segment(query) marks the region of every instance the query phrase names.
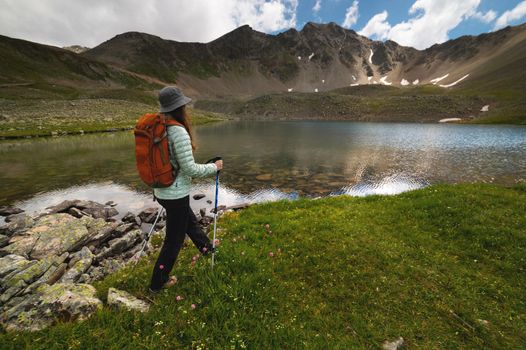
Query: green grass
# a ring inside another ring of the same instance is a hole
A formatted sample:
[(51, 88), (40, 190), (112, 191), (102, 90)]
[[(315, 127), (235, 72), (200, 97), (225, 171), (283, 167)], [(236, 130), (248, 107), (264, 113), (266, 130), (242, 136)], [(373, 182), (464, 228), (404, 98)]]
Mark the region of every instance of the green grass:
[[(32, 334), (25, 333), (0, 335), (0, 341), (4, 349), (87, 349), (92, 348), (121, 349), (193, 348), (198, 349), (377, 349), (385, 339), (404, 337), (407, 349), (522, 349), (526, 343), (526, 302), (523, 295), (526, 285), (526, 188), (525, 184), (512, 187), (489, 185), (436, 186), (395, 196), (374, 196), (363, 198), (337, 197), (318, 200), (286, 201), (254, 206), (242, 212), (228, 215), (219, 221), (221, 244), (213, 273), (207, 260), (200, 258), (195, 268), (189, 264), (196, 249), (188, 247), (182, 251), (175, 269), (180, 279), (179, 284), (157, 296), (149, 313), (142, 314), (104, 309), (84, 323), (63, 324)], [(110, 286), (126, 290), (140, 297), (144, 296), (154, 261), (152, 257), (141, 262), (136, 270), (125, 269), (96, 284), (100, 297), (104, 298)], [(181, 301), (175, 301), (177, 294), (185, 298)]]
[[(124, 93), (126, 98), (134, 95), (129, 92), (114, 91), (114, 95), (101, 92), (92, 92), (80, 99), (58, 100), (46, 100), (39, 99), (17, 100), (0, 99), (0, 115), (7, 116), (7, 120), (0, 120), (0, 138), (11, 138), (32, 137), (99, 132), (132, 129), (141, 115), (158, 111), (157, 103), (151, 101), (144, 95), (140, 94), (135, 102), (118, 98)], [(192, 109), (191, 113), (193, 125), (201, 125), (225, 119), (221, 115)], [(108, 98), (97, 98), (106, 94)]]

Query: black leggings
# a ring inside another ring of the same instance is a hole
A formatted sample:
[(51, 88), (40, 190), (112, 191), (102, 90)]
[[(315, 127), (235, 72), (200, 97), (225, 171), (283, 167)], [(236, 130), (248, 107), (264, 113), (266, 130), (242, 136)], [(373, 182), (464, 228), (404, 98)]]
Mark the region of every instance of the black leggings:
[(212, 244), (199, 225), (195, 216), (189, 205), (189, 195), (180, 199), (170, 200), (156, 199), (166, 209), (166, 235), (159, 255), (154, 267), (150, 287), (153, 290), (159, 290), (169, 279), (169, 275), (177, 258), (184, 241), (186, 233), (200, 252), (203, 252), (203, 248), (211, 249)]

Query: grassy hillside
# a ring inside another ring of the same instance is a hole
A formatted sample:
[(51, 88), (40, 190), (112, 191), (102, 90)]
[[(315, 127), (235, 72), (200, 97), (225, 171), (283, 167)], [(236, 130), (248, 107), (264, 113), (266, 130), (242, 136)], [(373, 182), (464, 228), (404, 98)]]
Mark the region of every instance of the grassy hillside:
[[(141, 314), (105, 309), (84, 323), (62, 324), (41, 332), (0, 335), (1, 346), (6, 349), (86, 349), (90, 348), (123, 349), (191, 348), (200, 349), (248, 348), (255, 349), (285, 348), (298, 349), (377, 349), (384, 340), (402, 336), (408, 349), (522, 349), (526, 341), (525, 263), (526, 239), (526, 189), (524, 185), (508, 188), (491, 185), (458, 185), (454, 186), (435, 186), (395, 196), (375, 196), (363, 198), (337, 197), (318, 200), (287, 201), (256, 206), (224, 218), (219, 222), (221, 243), (214, 272), (210, 270), (209, 261), (201, 257), (194, 268), (190, 263), (196, 249), (186, 246), (175, 269), (180, 281), (176, 286), (155, 297), (150, 313)], [(97, 284), (100, 296), (104, 298), (110, 285), (144, 298), (154, 259), (141, 261), (136, 270), (126, 269)]]

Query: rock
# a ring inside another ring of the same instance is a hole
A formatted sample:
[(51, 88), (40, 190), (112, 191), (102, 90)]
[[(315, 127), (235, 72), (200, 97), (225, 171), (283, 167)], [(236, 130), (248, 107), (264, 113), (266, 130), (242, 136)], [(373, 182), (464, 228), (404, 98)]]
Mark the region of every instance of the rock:
[(382, 343), (382, 349), (385, 350), (397, 350), (402, 348), (404, 344), (404, 339), (401, 337), (400, 337), (393, 341), (389, 341), (387, 340)]
[(101, 262), (100, 266), (102, 270), (103, 276), (116, 272), (121, 269), (124, 265), (122, 262), (116, 259), (108, 259)]
[(40, 218), (39, 220), (31, 230), (33, 236), (38, 234), (39, 239), (34, 246), (31, 252), (31, 258), (39, 259), (52, 254), (59, 255), (72, 249), (80, 241), (84, 240), (89, 234), (87, 227), (83, 225), (82, 221), (75, 218), (68, 214), (54, 214)]
[(0, 248), (3, 247), (8, 244), (9, 238), (8, 236), (0, 234)]
[(68, 210), (68, 212), (69, 214), (77, 218), (80, 218), (84, 216), (87, 216), (88, 214), (84, 212), (77, 208), (73, 207)]
[(127, 233), (123, 236), (109, 241), (108, 247), (104, 249), (96, 256), (96, 260), (100, 261), (108, 257), (120, 254), (128, 249), (133, 246), (136, 241), (142, 236), (142, 232), (140, 229), (136, 229)]
[(51, 266), (50, 267), (38, 280), (34, 282), (24, 290), (22, 294), (26, 294), (31, 293), (43, 284), (48, 282), (53, 275), (54, 275), (56, 271), (61, 265), (69, 255), (69, 253), (65, 253), (58, 257), (53, 261)]
[(199, 194), (197, 194), (193, 195), (193, 199), (195, 200), (199, 200), (205, 197), (205, 195), (201, 193)]
[(19, 281), (23, 281), (27, 284), (31, 284), (33, 282), (46, 272), (48, 268), (52, 265), (53, 260), (54, 256), (34, 263), (28, 266), (24, 269), (14, 274), (9, 275), (9, 278), (3, 279), (3, 287), (9, 288), (19, 283)]
[(1, 207), (0, 208), (0, 216), (8, 216), (22, 213), (25, 211), (19, 208), (7, 206), (3, 206)]
[(87, 283), (91, 282), (91, 278), (89, 274), (85, 273), (81, 275), (78, 280), (78, 283)]
[(83, 239), (77, 242), (70, 250), (76, 250), (80, 249), (85, 246), (98, 246), (103, 243), (107, 241), (113, 234), (114, 230), (118, 227), (118, 223), (109, 223), (102, 219), (95, 219), (88, 217), (84, 217), (80, 220), (86, 224), (89, 234)]
[(113, 207), (117, 205), (114, 201), (109, 201), (105, 203), (106, 206), (110, 206)]
[(156, 208), (148, 208), (144, 210), (137, 216), (141, 219), (142, 222), (148, 223), (152, 223), (154, 222), (157, 215), (158, 209)]
[(244, 204), (240, 204), (227, 207), (224, 209), (225, 211), (230, 210), (236, 211), (247, 208), (248, 207), (252, 204), (248, 203), (242, 203)]
[(141, 230), (144, 234), (148, 234), (153, 227), (153, 224), (145, 223), (143, 223), (140, 228), (141, 228)]
[(71, 258), (68, 264), (68, 267), (72, 267), (74, 265), (79, 261), (83, 259), (86, 259), (93, 258), (93, 254), (88, 247), (84, 246), (81, 250), (72, 254), (71, 253)]
[(68, 266), (66, 263), (62, 263), (57, 267), (49, 277), (46, 283), (49, 285), (53, 285), (54, 284), (63, 276), (67, 269), (67, 265)]
[(209, 204), (212, 204), (212, 200), (207, 200), (208, 205)]
[(122, 217), (121, 221), (123, 222), (134, 223), (136, 222), (134, 213), (128, 212)]
[[(217, 211), (218, 213), (222, 211), (225, 211), (227, 207), (224, 205), (220, 205), (217, 207)], [(209, 211), (212, 213), (215, 213), (215, 208), (213, 208)]]
[(98, 310), (102, 308), (102, 303), (99, 299), (95, 297), (96, 291), (93, 286), (86, 284), (58, 283), (52, 286), (43, 285), (37, 289), (37, 293), (30, 296), (17, 305), (5, 311), (2, 315), (0, 322), (6, 331), (34, 331), (41, 330), (52, 325), (58, 321), (64, 321), (85, 320)]
[(272, 180), (272, 174), (270, 173), (266, 173), (268, 174), (261, 174), (257, 176), (256, 177), (257, 180), (262, 181), (268, 181)]
[(103, 205), (99, 203), (93, 201), (79, 200), (65, 200), (59, 204), (51, 207), (46, 208), (49, 214), (64, 213), (68, 212), (71, 208), (75, 208), (91, 216), (96, 219), (100, 218), (107, 219), (118, 214), (118, 211), (114, 208), (107, 208)]
[(91, 256), (79, 260), (68, 270), (64, 274), (60, 279), (58, 283), (68, 283), (77, 281), (81, 275), (85, 273), (91, 265), (93, 260), (93, 254), (86, 248)]
[(23, 280), (19, 280), (18, 282), (5, 290), (0, 297), (0, 305), (2, 305), (9, 301), (12, 298), (18, 294), (20, 294), (27, 286), (27, 285)]
[(4, 234), (8, 236), (12, 236), (13, 235), (21, 232), (28, 229), (33, 226), (35, 222), (33, 218), (25, 214), (17, 214), (8, 218), (10, 219), (7, 225), (2, 226), (0, 229), (0, 234)]
[(124, 309), (129, 311), (148, 312), (149, 310), (149, 304), (139, 299), (127, 292), (113, 288), (109, 288), (107, 297), (107, 301), (108, 305), (115, 307), (119, 309)]
[(11, 254), (0, 258), (0, 281), (2, 281), (5, 277), (14, 272), (18, 272), (27, 267), (30, 262), (24, 257), (19, 255)]
[(199, 211), (199, 213), (201, 217), (202, 218), (206, 216), (206, 208), (201, 208)]
[(136, 226), (134, 222), (133, 223), (123, 224), (119, 225), (113, 230), (112, 235), (113, 238), (121, 237), (122, 236), (133, 229)]

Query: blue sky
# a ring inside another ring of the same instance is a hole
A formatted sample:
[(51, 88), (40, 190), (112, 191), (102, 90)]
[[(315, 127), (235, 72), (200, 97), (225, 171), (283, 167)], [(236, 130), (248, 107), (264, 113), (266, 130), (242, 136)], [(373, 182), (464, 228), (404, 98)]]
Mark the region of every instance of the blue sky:
[[(325, 22), (335, 22), (342, 25), (344, 21), (347, 9), (353, 5), (353, 3), (357, 4), (358, 14), (356, 22), (349, 27), (359, 33), (374, 16), (383, 12), (387, 11), (387, 22), (392, 26), (421, 16), (427, 7), (430, 13), (434, 10), (432, 3), (438, 4), (443, 8), (454, 2), (454, 6), (462, 4), (449, 14), (449, 16), (464, 11), (472, 11), (478, 15), (469, 14), (469, 12), (465, 12), (457, 25), (450, 25), (450, 28), (444, 28), (449, 39), (465, 35), (476, 35), (498, 29), (506, 25), (516, 25), (526, 22), (526, 0), (477, 0), (473, 1), (457, 0), (450, 1), (444, 0), (433, 1), (429, 0), (357, 0), (299, 0), (297, 10), (297, 28), (301, 29), (308, 21), (327, 23)], [(422, 5), (421, 9), (412, 14), (408, 13), (412, 6), (419, 1)], [(361, 33), (376, 39), (385, 40), (381, 35), (369, 35)], [(420, 36), (432, 35), (432, 33), (422, 32)], [(506, 14), (497, 25), (497, 21), (504, 14)], [(422, 44), (420, 49), (430, 45)], [(319, 7), (315, 11), (316, 3)], [(513, 15), (508, 12), (514, 10)], [(433, 41), (431, 37), (429, 42)]]
[(526, 21), (526, 0), (304, 0), (88, 0), (0, 0), (0, 34), (55, 46), (78, 45), (93, 47), (119, 34), (130, 31), (139, 31), (178, 41), (209, 42), (242, 25), (249, 24), (253, 29), (268, 33), (277, 33), (292, 28), (301, 29), (306, 22), (336, 22), (375, 40), (394, 40), (400, 44), (421, 49), (466, 34), (474, 35), (499, 29), (509, 24), (516, 25)]

